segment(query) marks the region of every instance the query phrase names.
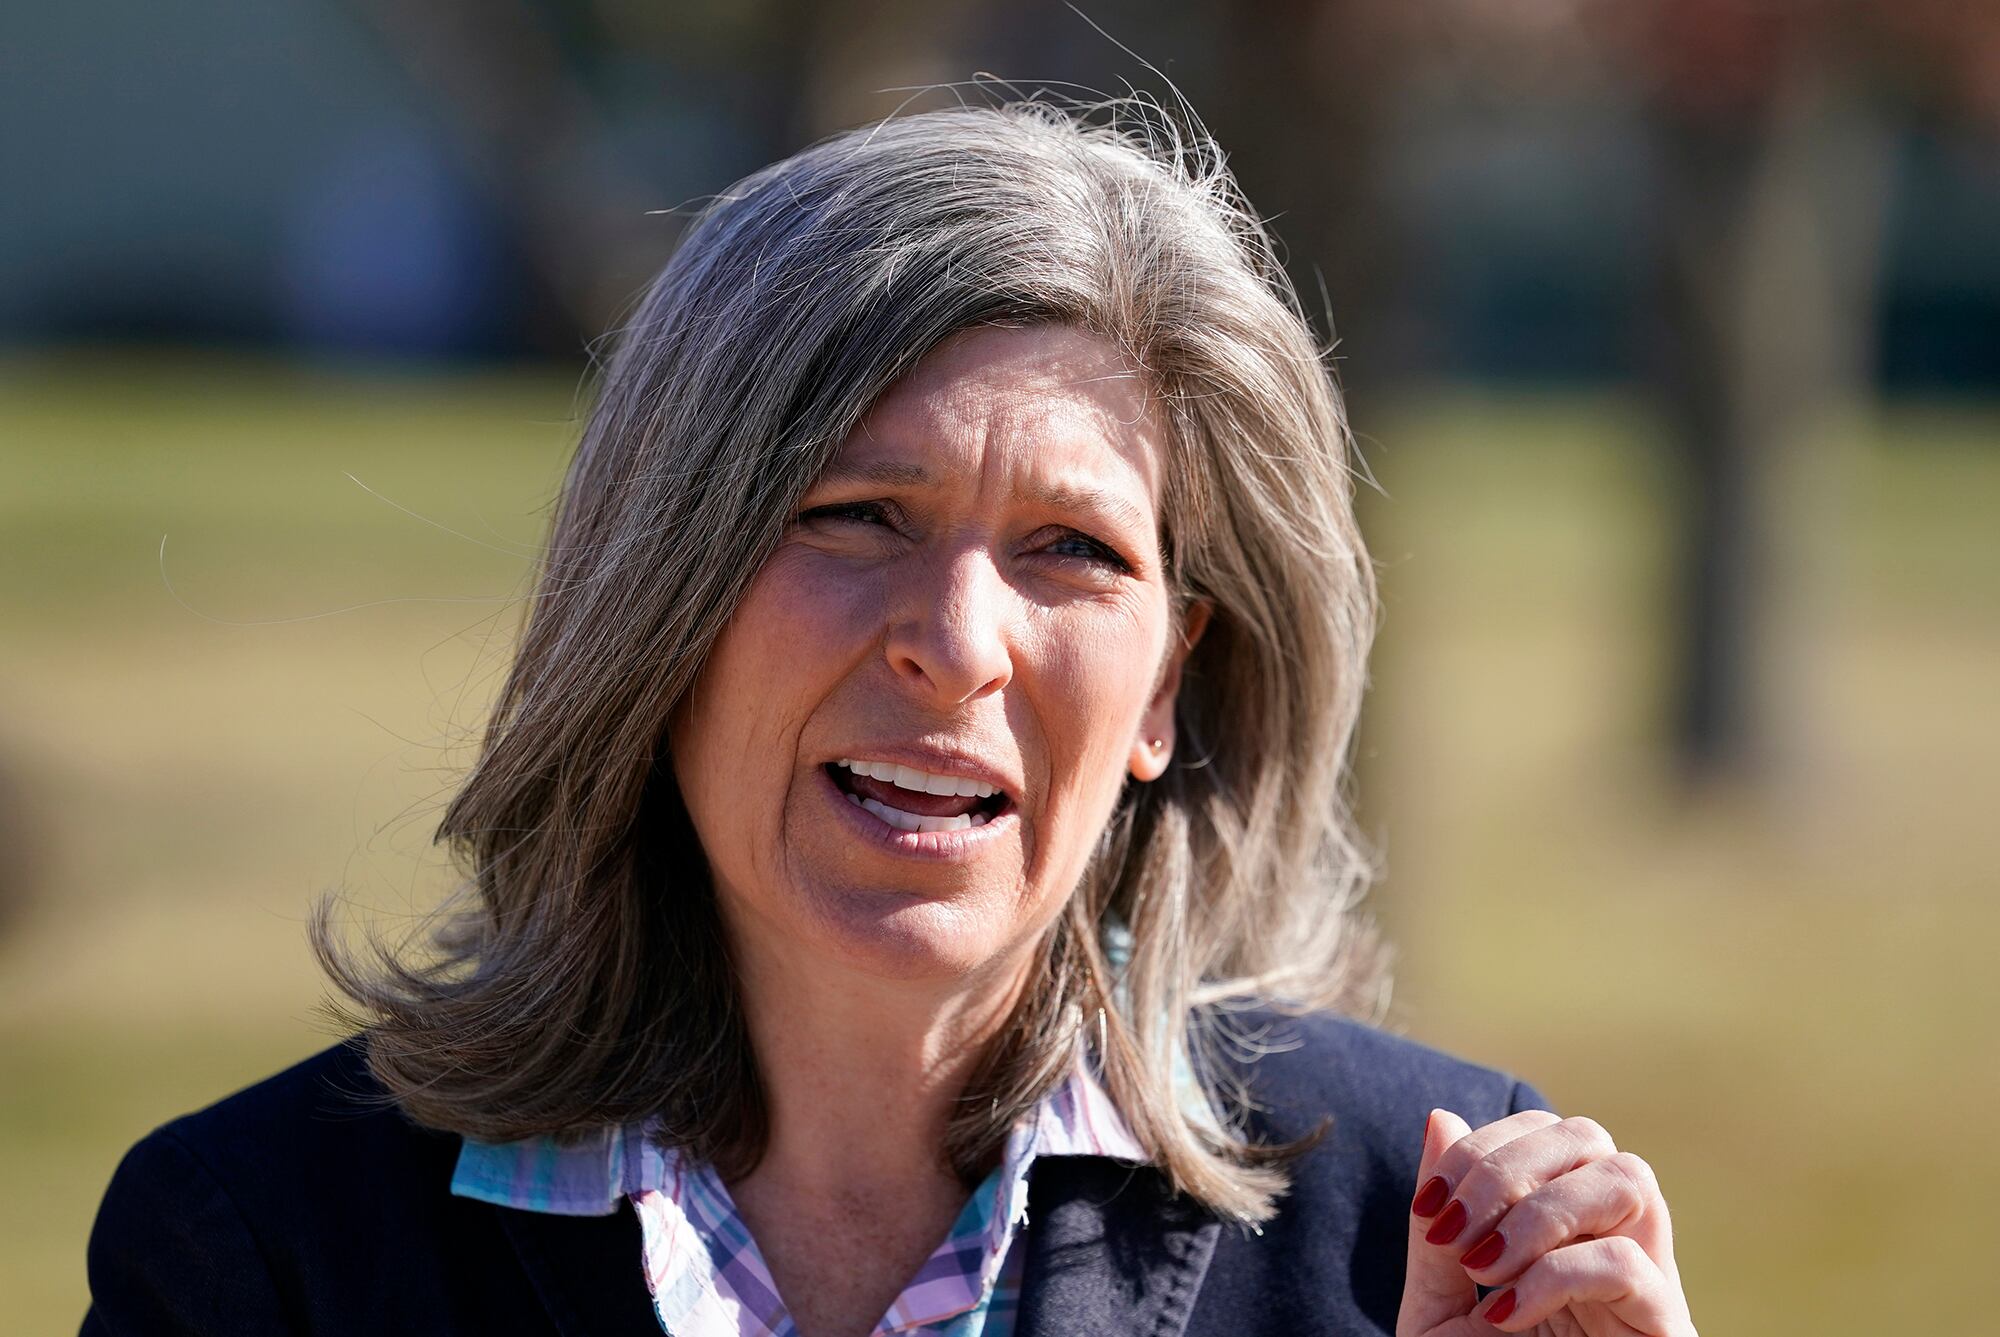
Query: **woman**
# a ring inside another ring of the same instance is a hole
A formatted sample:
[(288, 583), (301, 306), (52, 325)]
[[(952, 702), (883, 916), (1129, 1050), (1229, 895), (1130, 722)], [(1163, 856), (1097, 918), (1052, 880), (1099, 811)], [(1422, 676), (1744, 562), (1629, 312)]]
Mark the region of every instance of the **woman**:
[(317, 925), (321, 955), (365, 1027), (357, 1039), (141, 1142), (108, 1191), (92, 1246), (92, 1334), (159, 1332), (969, 1333), (1689, 1333), (1664, 1204), (1648, 1170), (1587, 1119), (1558, 1119), (1529, 1087), (1350, 1021), (1382, 996), (1381, 953), (1352, 911), (1367, 874), (1340, 805), (1374, 607), (1339, 399), (1269, 246), (1211, 145), (1094, 126), (1034, 104), (913, 116), (837, 137), (748, 178), (703, 213), (623, 334), (573, 464), (515, 660), (475, 770), (441, 825), (469, 870), (466, 898), (419, 956), (348, 959)]

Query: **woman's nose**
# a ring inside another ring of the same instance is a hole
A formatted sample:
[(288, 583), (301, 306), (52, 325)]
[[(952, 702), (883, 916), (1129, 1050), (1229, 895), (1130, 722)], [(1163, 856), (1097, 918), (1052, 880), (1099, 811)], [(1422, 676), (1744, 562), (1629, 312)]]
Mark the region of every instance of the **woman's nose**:
[(933, 563), (912, 564), (887, 629), (886, 650), (891, 667), (899, 678), (931, 696), (938, 705), (951, 706), (997, 692), (1011, 679), (1012, 649), (1008, 624), (1013, 611), (1013, 593), (986, 553), (967, 551)]

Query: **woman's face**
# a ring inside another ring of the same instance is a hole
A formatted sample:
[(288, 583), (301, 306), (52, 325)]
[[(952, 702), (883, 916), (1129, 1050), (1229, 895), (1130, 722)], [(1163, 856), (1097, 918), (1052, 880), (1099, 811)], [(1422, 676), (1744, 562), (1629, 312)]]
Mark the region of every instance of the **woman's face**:
[(1018, 969), (1079, 880), (1125, 782), (1157, 778), (1173, 746), (1172, 703), (1187, 645), (1173, 634), (1158, 536), (1164, 438), (1142, 379), (1111, 343), (1064, 326), (970, 330), (947, 342), (887, 392), (844, 442), (738, 608), (669, 730), (675, 775), (708, 859), (731, 943), (752, 962), (805, 971), (837, 966), (895, 979), (954, 979)]

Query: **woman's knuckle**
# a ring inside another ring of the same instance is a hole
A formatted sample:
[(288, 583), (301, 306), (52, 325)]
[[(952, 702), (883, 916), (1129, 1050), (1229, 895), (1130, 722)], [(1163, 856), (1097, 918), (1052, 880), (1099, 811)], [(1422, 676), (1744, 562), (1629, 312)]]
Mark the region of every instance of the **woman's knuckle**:
[(1609, 1270), (1620, 1276), (1629, 1277), (1640, 1277), (1650, 1264), (1651, 1260), (1637, 1241), (1628, 1236), (1618, 1235), (1604, 1237), (1599, 1241)]
[(1453, 1188), (1454, 1194), (1462, 1187), (1468, 1172), (1478, 1162), (1455, 1145), (1442, 1154), (1433, 1168), (1433, 1173), (1446, 1179)]
[(1543, 1188), (1547, 1180), (1532, 1170), (1518, 1169), (1506, 1177), (1501, 1190), (1509, 1203), (1518, 1203), (1534, 1200), (1539, 1190)]
[(1523, 1302), (1545, 1291), (1558, 1294), (1572, 1287), (1580, 1274), (1584, 1260), (1577, 1256), (1577, 1250), (1573, 1248), (1556, 1248), (1545, 1253), (1531, 1264), (1510, 1283), (1521, 1293)]
[(1659, 1195), (1658, 1182), (1652, 1167), (1642, 1158), (1630, 1152), (1621, 1151), (1608, 1158), (1606, 1164), (1625, 1182), (1639, 1203), (1649, 1202)]
[(1504, 1233), (1509, 1240), (1543, 1241), (1542, 1248), (1553, 1248), (1572, 1236), (1576, 1229), (1572, 1215), (1563, 1202), (1542, 1194), (1533, 1194), (1525, 1197), (1510, 1208), (1504, 1219)]
[(1616, 1151), (1616, 1145), (1610, 1134), (1600, 1123), (1586, 1116), (1571, 1116), (1562, 1120), (1561, 1126), (1583, 1152), (1592, 1159)]
[(1459, 1181), (1454, 1196), (1466, 1201), (1486, 1201), (1494, 1194), (1498, 1177), (1498, 1172), (1490, 1157), (1476, 1162), (1468, 1168)]

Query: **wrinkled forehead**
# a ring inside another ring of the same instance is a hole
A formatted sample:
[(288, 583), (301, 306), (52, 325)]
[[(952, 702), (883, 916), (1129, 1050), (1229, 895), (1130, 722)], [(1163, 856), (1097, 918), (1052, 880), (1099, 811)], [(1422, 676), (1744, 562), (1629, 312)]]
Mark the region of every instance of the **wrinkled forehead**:
[(884, 394), (843, 441), (830, 473), (875, 470), (896, 463), (934, 473), (1003, 468), (1024, 478), (1052, 474), (1088, 475), (1105, 486), (1121, 486), (1156, 513), (1164, 468), (1165, 430), (1150, 378), (1108, 340), (1063, 325), (980, 329), (963, 332), (942, 344)]

